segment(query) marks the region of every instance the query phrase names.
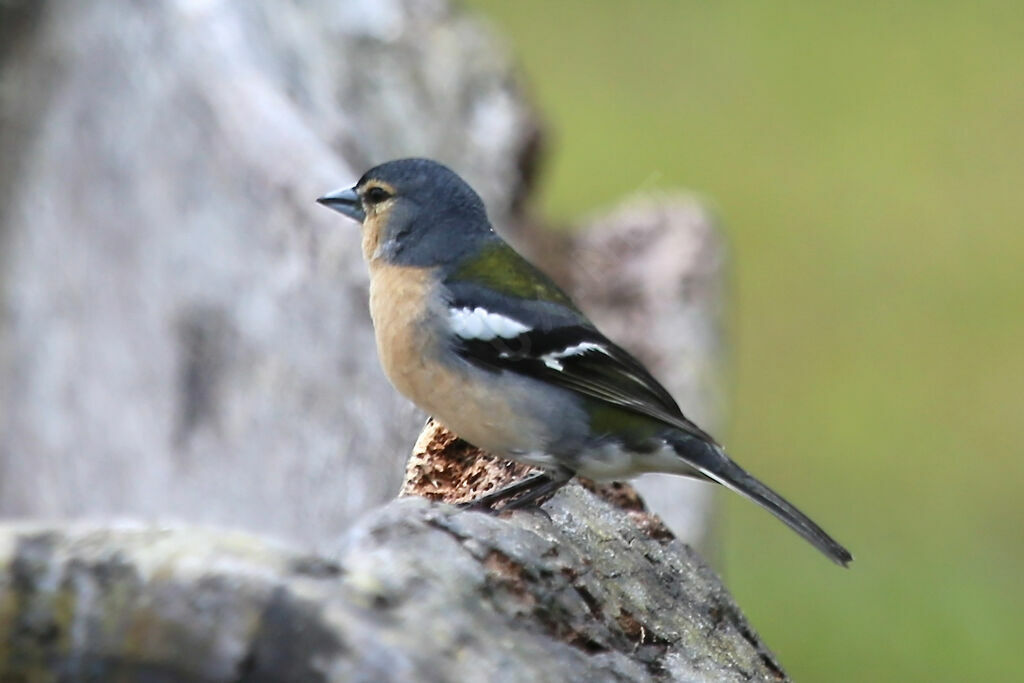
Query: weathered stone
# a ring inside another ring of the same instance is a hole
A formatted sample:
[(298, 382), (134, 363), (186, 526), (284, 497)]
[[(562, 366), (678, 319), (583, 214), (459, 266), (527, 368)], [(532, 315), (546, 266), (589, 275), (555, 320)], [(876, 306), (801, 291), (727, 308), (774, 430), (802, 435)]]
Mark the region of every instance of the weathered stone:
[(319, 555), (304, 554), (245, 535), (191, 527), (0, 526), (0, 635), (0, 679), (29, 680), (53, 671), (77, 680), (170, 680), (379, 681), (468, 680), (779, 681), (786, 677), (772, 655), (758, 639), (712, 571), (685, 544), (640, 530), (626, 513), (572, 483), (539, 509), (495, 517), (409, 497), (377, 510)]

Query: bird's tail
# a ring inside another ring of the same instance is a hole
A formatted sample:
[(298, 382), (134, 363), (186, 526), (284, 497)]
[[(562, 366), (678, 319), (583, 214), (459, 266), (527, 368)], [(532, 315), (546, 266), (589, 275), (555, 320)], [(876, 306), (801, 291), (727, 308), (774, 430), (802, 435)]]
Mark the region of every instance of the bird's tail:
[(673, 442), (674, 449), (689, 465), (695, 468), (708, 478), (740, 494), (765, 508), (836, 563), (845, 567), (853, 560), (851, 553), (808, 517), (781, 496), (744, 470), (729, 458), (719, 446), (688, 436), (681, 436)]

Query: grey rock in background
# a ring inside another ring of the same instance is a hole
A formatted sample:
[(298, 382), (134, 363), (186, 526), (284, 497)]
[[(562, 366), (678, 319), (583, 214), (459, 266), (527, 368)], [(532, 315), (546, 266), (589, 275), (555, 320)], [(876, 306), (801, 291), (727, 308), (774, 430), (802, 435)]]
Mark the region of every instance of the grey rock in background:
[(59, 672), (65, 680), (470, 681), (781, 681), (787, 678), (710, 569), (682, 542), (644, 535), (627, 514), (571, 484), (538, 510), (500, 518), (411, 498), (393, 502), (356, 525), (340, 542), (318, 554), (304, 554), (254, 537), (190, 528), (0, 525), (0, 622), (0, 679), (33, 680)]
[(443, 2), (360, 0), (256, 3), (186, 0), (156, 3), (51, 0), (0, 4), (0, 158), (0, 516), (165, 515), (244, 527), (299, 540), (324, 539), (341, 529), (358, 513), (393, 496), (422, 418), (388, 386), (377, 365), (366, 305), (366, 277), (359, 253), (358, 228), (313, 204), (316, 196), (356, 179), (369, 164), (397, 156), (426, 155), (452, 164), (482, 192), (498, 224), (505, 224), (524, 195), (538, 129), (505, 53), (479, 23)]

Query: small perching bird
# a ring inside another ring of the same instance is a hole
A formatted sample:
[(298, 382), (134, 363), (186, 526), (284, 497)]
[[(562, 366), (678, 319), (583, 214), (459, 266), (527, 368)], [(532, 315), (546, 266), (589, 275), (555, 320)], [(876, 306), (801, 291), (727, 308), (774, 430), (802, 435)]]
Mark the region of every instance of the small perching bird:
[(625, 479), (647, 472), (666, 472), (717, 482), (762, 505), (839, 565), (847, 566), (853, 556), (804, 514), (733, 462), (713, 438), (685, 417), (675, 401), (636, 358), (606, 338), (547, 276), (530, 264), (493, 231), (481, 199), (453, 170), (427, 159), (402, 159), (382, 164), (366, 172), (355, 186), (324, 195), (317, 201), (362, 223), (362, 249), (371, 274), (370, 306), (382, 368), (396, 389), (463, 439), (490, 453), (542, 468), (540, 472), (475, 501), (472, 505), (485, 508), (504, 499), (505, 509), (521, 507), (558, 489), (577, 474), (597, 480)]

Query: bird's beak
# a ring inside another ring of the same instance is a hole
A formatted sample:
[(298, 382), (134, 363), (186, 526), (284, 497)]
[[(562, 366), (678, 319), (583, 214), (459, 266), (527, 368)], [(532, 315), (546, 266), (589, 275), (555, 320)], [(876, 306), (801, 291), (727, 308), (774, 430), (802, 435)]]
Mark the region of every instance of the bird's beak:
[(344, 215), (357, 221), (361, 222), (365, 219), (365, 215), (360, 198), (353, 188), (344, 188), (329, 193), (317, 199), (318, 203), (333, 209)]

